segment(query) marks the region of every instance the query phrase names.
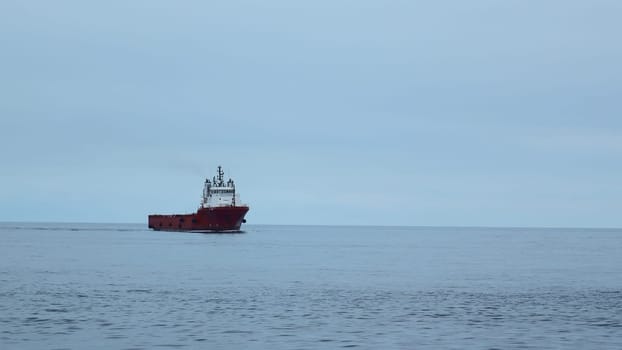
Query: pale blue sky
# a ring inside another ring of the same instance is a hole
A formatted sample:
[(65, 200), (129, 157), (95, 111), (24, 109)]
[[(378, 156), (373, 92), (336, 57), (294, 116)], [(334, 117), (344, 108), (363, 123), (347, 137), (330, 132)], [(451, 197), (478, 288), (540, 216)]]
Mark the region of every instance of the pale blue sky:
[(622, 219), (622, 1), (306, 1), (49, 1), (3, 0), (0, 11), (0, 221), (146, 222), (147, 213), (191, 212), (198, 205), (203, 179), (221, 165), (236, 181), (243, 200), (250, 204), (249, 223), (295, 224), (558, 226), (621, 227)]

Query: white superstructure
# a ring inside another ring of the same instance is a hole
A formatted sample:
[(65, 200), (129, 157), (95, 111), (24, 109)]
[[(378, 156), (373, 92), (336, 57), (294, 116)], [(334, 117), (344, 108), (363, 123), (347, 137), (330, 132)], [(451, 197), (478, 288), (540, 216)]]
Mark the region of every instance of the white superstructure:
[(218, 174), (212, 180), (206, 179), (205, 181), (202, 199), (200, 206), (200, 208), (235, 206), (240, 204), (239, 194), (236, 194), (234, 181), (230, 178), (226, 183), (224, 180), (224, 172), (220, 166), (218, 166)]

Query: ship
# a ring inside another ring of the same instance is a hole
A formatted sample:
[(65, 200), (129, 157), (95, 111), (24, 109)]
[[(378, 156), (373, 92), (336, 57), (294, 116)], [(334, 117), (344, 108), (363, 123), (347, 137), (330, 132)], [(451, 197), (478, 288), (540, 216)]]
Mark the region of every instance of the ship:
[(230, 179), (225, 182), (222, 167), (218, 165), (217, 174), (210, 181), (209, 177), (205, 180), (201, 202), (196, 212), (188, 214), (176, 214), (168, 215), (154, 214), (148, 216), (148, 227), (153, 230), (170, 231), (211, 232), (243, 232), (240, 230), (242, 223), (247, 222), (244, 218), (249, 209), (249, 205), (241, 204), (239, 195), (236, 191), (234, 180)]

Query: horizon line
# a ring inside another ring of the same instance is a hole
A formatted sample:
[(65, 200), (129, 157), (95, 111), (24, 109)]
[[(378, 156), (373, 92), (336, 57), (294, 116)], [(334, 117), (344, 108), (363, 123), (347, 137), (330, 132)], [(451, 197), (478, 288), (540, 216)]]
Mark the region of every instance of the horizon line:
[[(590, 229), (613, 230), (620, 230), (622, 227), (600, 226), (601, 227), (589, 226), (578, 226), (574, 227), (570, 226), (511, 226), (489, 225), (393, 225), (371, 224), (367, 225), (361, 224), (286, 224), (248, 223), (244, 225), (257, 226), (307, 226), (330, 227), (378, 227), (401, 228), (470, 228), (493, 229), (498, 229), (502, 228), (509, 229)], [(0, 220), (0, 224), (95, 224), (128, 225), (148, 225), (144, 222), (93, 222), (71, 221), (4, 221)]]

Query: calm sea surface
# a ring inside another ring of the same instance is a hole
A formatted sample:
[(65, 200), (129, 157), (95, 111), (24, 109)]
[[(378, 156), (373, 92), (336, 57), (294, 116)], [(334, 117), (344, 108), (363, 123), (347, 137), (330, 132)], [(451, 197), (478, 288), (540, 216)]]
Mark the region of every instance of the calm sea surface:
[(570, 229), (377, 227), (285, 226), (246, 226), (243, 234), (212, 234), (153, 232), (140, 225), (88, 224), (27, 224), (1, 223), (0, 228), (0, 349), (142, 349), (165, 348), (251, 349), (333, 349), (338, 348), (391, 349), (622, 349), (622, 230)]

